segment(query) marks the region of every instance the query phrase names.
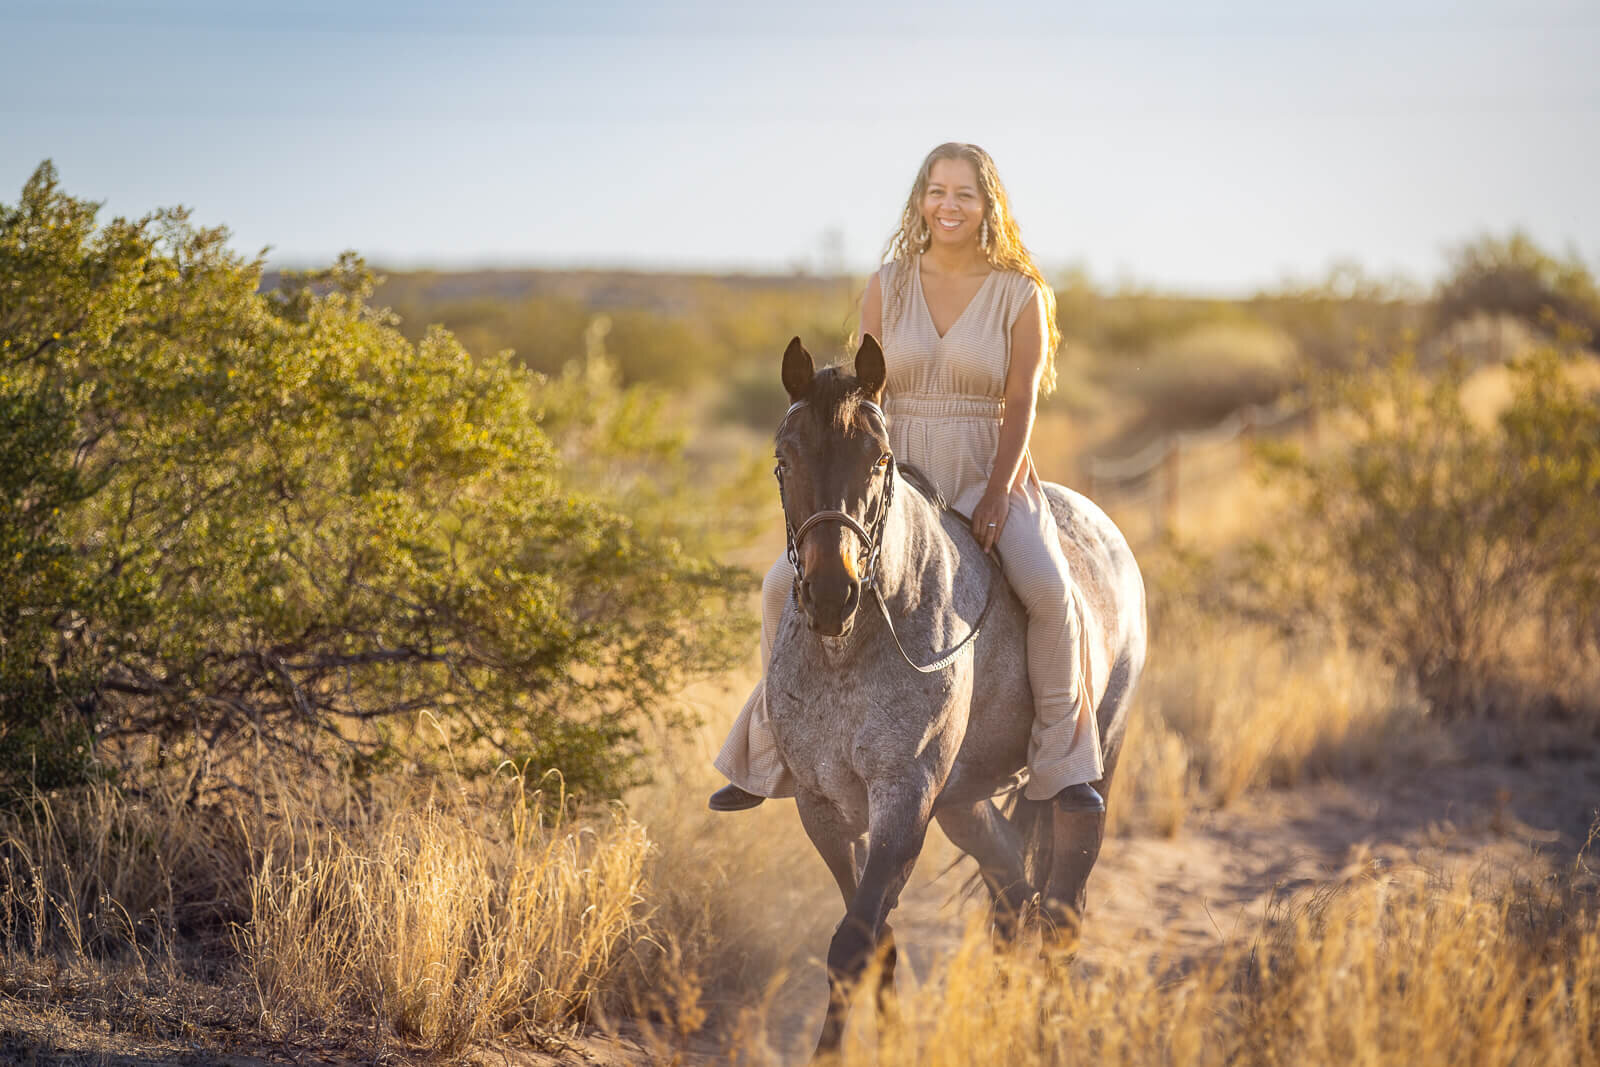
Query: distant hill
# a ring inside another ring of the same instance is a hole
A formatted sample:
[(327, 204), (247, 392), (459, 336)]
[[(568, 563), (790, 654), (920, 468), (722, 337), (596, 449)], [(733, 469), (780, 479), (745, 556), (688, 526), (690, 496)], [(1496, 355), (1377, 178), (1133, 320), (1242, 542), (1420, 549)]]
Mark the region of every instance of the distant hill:
[[(836, 300), (843, 291), (858, 293), (864, 280), (852, 277), (786, 274), (717, 274), (612, 270), (504, 269), (393, 271), (375, 264), (374, 269), (383, 280), (374, 302), (390, 306), (426, 306), (487, 300), (513, 302), (533, 298), (553, 298), (597, 310), (629, 308), (677, 315), (698, 308), (709, 298), (733, 299), (754, 294), (783, 294), (807, 300)], [(260, 288), (266, 292), (279, 286), (281, 271), (265, 271)]]

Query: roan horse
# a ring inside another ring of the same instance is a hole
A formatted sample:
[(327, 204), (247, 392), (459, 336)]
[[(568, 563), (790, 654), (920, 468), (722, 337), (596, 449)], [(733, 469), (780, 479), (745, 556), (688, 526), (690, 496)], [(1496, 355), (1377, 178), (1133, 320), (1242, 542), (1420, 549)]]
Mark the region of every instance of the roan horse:
[[(1025, 665), (1025, 610), (960, 518), (895, 467), (880, 402), (886, 378), (882, 349), (869, 334), (856, 352), (854, 378), (835, 367), (818, 371), (797, 337), (784, 354), (782, 378), (792, 404), (776, 434), (777, 469), (797, 587), (776, 633), (766, 679), (768, 710), (782, 758), (798, 783), (796, 802), (804, 827), (837, 882), (848, 908), (827, 950), (830, 1000), (817, 1054), (839, 1048), (849, 993), (877, 952), (881, 959), (879, 1006), (892, 994), (895, 948), (887, 921), (922, 847), (930, 819), (979, 864), (1001, 934), (1010, 935), (1035, 902), (1046, 919), (1075, 931), (1083, 909), (1085, 881), (1101, 847), (1105, 814), (1057, 811), (1052, 802), (1017, 799), (1008, 819), (991, 799), (1015, 788), (1026, 765), (1034, 706)], [(1104, 796), (1117, 763), (1129, 702), (1147, 651), (1143, 579), (1123, 536), (1101, 510), (1079, 494), (1051, 484), (1047, 490), (1083, 609), (1082, 639), (1089, 644), (1105, 773), (1097, 787)], [(859, 610), (871, 598), (878, 610)]]

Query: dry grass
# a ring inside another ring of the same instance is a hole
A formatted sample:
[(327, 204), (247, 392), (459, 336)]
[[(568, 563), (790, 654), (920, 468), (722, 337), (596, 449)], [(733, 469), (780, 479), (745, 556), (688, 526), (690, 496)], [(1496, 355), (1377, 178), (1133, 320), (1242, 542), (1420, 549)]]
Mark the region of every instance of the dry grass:
[[(544, 1030), (580, 1019), (645, 926), (644, 869), (650, 846), (642, 828), (619, 810), (581, 825), (562, 823), (562, 804), (527, 790), (521, 777), (504, 776), (483, 784), (395, 792), (378, 800), (335, 782), (314, 790), (275, 782), (254, 812), (190, 806), (170, 791), (138, 797), (105, 786), (74, 797), (35, 796), (29, 812), (0, 822), (0, 943), (13, 969), (58, 961), (53, 973), (119, 974), (132, 964), (166, 982), (197, 965), (218, 974), (221, 987), (248, 990), (261, 1035), (271, 1038), (329, 1034), (375, 1049), (398, 1047), (450, 1055), (479, 1040), (517, 1028)], [(208, 913), (198, 902), (215, 891)]]
[(715, 683), (705, 683), (686, 694), (684, 711), (702, 718), (706, 725), (699, 738), (666, 743), (656, 781), (627, 795), (627, 807), (645, 826), (654, 844), (646, 874), (650, 911), (648, 935), (637, 942), (609, 1004), (633, 1015), (642, 1012), (663, 1038), (683, 1039), (697, 1024), (723, 1035), (718, 1043), (730, 1047), (764, 1039), (755, 1020), (763, 1004), (788, 993), (814, 969), (842, 909), (836, 886), (807, 840), (791, 802), (776, 802), (734, 815), (709, 812), (706, 797), (725, 782), (711, 765), (711, 757), (744, 697), (759, 676), (752, 665)]
[(1090, 973), (1083, 967), (1019, 952), (995, 952), (981, 930), (972, 929), (956, 953), (899, 1006), (899, 1025), (873, 1026), (869, 998), (858, 996), (843, 1062), (916, 1065), (1124, 1063), (1237, 1064), (1361, 1063), (1365, 1064), (1600, 1063), (1600, 924), (1592, 877), (1517, 888), (1489, 880), (1444, 887), (1418, 872), (1381, 878), (1363, 877), (1295, 903), (1265, 924), (1252, 942), (1230, 945), (1214, 958), (1184, 970), (1157, 959), (1127, 958)]
[(457, 1052), (473, 1041), (520, 1026), (547, 1027), (580, 1017), (643, 919), (642, 879), (648, 842), (640, 826), (619, 813), (597, 825), (569, 828), (545, 819), (546, 808), (513, 777), (502, 795), (485, 804), (428, 804), (345, 830), (287, 825), (265, 846), (251, 886), (251, 921), (238, 934), (239, 955), (259, 996), (263, 1024), (271, 1031), (288, 1032), (337, 1020), (379, 1020), (403, 1041), (437, 1051)]
[(206, 946), (225, 938), (227, 924), (245, 915), (249, 876), (248, 850), (239, 825), (231, 820), (199, 816), (188, 808), (180, 788), (160, 781), (138, 796), (104, 784), (57, 796), (36, 795), (26, 808), (0, 812), (0, 949), (25, 950), (38, 957), (60, 949), (75, 957), (132, 952), (135, 956), (159, 954), (179, 938)]
[(1131, 828), (1147, 827), (1175, 836), (1191, 808), (1231, 805), (1248, 791), (1266, 787), (1286, 787), (1321, 777), (1363, 773), (1402, 763), (1413, 768), (1450, 756), (1449, 738), (1434, 727), (1412, 689), (1374, 656), (1331, 636), (1289, 639), (1264, 624), (1205, 615), (1180, 604), (1165, 614), (1165, 640), (1158, 638), (1141, 684), (1123, 760), (1114, 787), (1121, 819), (1136, 811)]
[(1361, 879), (1301, 906), (1266, 927), (1254, 945), (1237, 945), (1186, 973), (1134, 958), (1094, 973), (1016, 953), (996, 954), (976, 930), (936, 976), (901, 1004), (902, 1025), (886, 1029), (875, 1049), (858, 1017), (843, 1061), (917, 1065), (1121, 1063), (1246, 1064), (1361, 1063), (1365, 1064), (1556, 1063), (1591, 1064), (1600, 1061), (1600, 926), (1592, 897), (1580, 898), (1567, 886), (1504, 889), (1469, 885), (1441, 888), (1418, 878)]

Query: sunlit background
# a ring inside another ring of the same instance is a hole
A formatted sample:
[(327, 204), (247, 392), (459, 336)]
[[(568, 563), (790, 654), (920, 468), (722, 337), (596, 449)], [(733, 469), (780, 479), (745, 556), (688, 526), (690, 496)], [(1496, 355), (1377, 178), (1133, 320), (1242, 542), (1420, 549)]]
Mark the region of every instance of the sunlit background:
[(1048, 271), (1080, 264), (1098, 279), (1231, 294), (1325, 273), (1332, 262), (1352, 259), (1378, 275), (1435, 276), (1447, 246), (1483, 232), (1522, 228), (1544, 246), (1600, 254), (1594, 186), (1600, 118), (1599, 9), (1583, 0), (1265, 3), (885, 3), (599, 2), (570, 4), (372, 2), (243, 4), (205, 0), (6, 0), (0, 85), (0, 188), (15, 191), (42, 158), (54, 159), (67, 186), (130, 215), (179, 201), (206, 223), (227, 223), (241, 251), (269, 247), (274, 265), (320, 264), (348, 247), (390, 267), (492, 265), (863, 271), (876, 261), (917, 162), (935, 142), (977, 141), (997, 158), (1030, 244)]

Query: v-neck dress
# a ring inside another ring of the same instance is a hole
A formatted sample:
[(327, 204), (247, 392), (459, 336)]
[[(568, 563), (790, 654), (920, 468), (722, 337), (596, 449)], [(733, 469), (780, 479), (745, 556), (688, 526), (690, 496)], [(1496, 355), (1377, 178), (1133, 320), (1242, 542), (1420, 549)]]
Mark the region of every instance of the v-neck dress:
[[(885, 264), (879, 279), (884, 296), (883, 341), (888, 375), (885, 397), (891, 447), (896, 456), (924, 470), (952, 504), (970, 487), (987, 485), (998, 447), (1012, 328), (1033, 297), (1034, 281), (1017, 272), (991, 271), (965, 309), (941, 338), (935, 326), (922, 289), (918, 260)], [(898, 272), (904, 270), (909, 276), (897, 306)]]

